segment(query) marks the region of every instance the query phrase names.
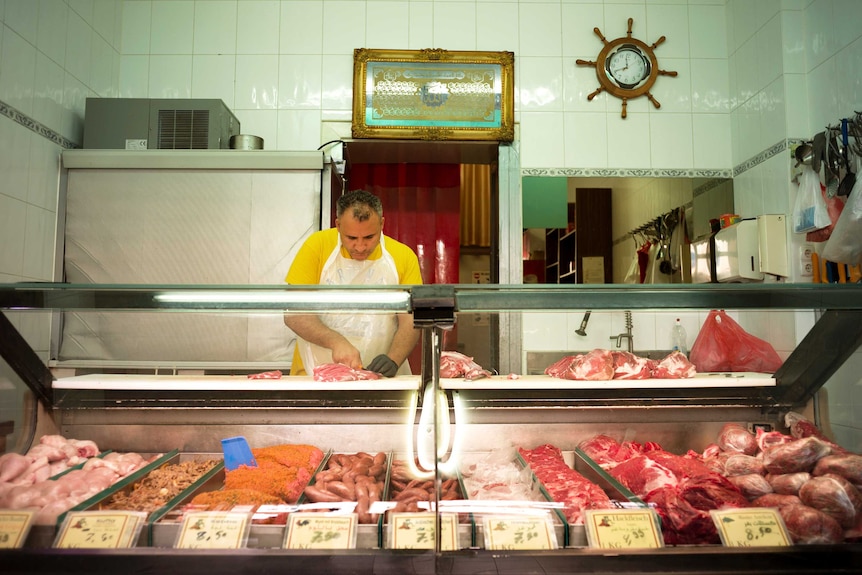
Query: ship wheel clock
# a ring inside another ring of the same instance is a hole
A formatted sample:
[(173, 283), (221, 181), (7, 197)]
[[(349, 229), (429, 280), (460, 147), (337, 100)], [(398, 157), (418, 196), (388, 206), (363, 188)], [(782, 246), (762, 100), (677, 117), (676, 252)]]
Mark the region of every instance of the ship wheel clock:
[(654, 49), (667, 39), (663, 36), (650, 46), (632, 36), (633, 19), (629, 17), (627, 35), (610, 41), (604, 37), (598, 27), (593, 29), (605, 45), (599, 53), (596, 61), (577, 59), (576, 65), (594, 66), (601, 86), (586, 97), (590, 101), (603, 91), (622, 100), (621, 118), (627, 118), (627, 101), (645, 95), (656, 108), (660, 108), (660, 104), (649, 91), (659, 75), (677, 77), (677, 71), (667, 71), (659, 69)]

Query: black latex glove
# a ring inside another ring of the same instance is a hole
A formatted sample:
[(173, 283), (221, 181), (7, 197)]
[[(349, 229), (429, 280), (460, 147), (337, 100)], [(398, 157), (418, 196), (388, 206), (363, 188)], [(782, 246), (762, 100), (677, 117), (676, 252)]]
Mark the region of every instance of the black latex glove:
[(380, 354), (372, 360), (366, 369), (370, 371), (378, 373), (386, 377), (393, 377), (397, 374), (398, 366), (391, 358), (384, 354)]

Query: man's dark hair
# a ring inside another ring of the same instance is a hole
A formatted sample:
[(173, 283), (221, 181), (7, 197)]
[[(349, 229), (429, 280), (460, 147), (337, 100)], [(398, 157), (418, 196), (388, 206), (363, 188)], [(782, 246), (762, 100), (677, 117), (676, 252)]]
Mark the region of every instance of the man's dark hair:
[(352, 214), (355, 219), (359, 221), (367, 221), (374, 212), (382, 219), (383, 215), (383, 209), (381, 200), (376, 196), (364, 190), (354, 190), (346, 193), (339, 197), (337, 201), (336, 212), (337, 217), (341, 217), (348, 209), (352, 210)]

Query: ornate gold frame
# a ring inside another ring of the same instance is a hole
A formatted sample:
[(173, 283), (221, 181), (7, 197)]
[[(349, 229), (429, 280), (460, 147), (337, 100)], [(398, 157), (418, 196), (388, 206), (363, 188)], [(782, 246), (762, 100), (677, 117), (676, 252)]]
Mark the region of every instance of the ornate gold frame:
[(353, 138), (391, 138), (395, 139), (512, 141), (514, 137), (514, 52), (448, 51), (440, 49), (406, 50), (380, 50), (360, 48), (354, 50), (353, 111), (352, 134)]

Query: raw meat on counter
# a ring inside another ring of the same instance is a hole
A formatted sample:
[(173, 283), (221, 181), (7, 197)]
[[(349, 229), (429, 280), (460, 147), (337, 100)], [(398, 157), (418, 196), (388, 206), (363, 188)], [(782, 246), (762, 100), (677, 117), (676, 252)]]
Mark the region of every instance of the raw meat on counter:
[(660, 361), (644, 358), (629, 352), (595, 349), (585, 354), (581, 354), (564, 357), (546, 368), (543, 374), (560, 379), (595, 381), (603, 381), (615, 379), (679, 379), (695, 377), (696, 369), (680, 351), (674, 351)]
[(521, 466), (516, 463), (517, 451), (513, 446), (506, 449), (498, 449), (482, 455), (476, 454), (464, 457), (460, 469), (464, 486), (469, 500), (535, 501), (546, 501), (539, 489), (538, 483), (533, 481), (530, 469)]
[(613, 507), (608, 495), (597, 485), (566, 464), (560, 449), (550, 444), (546, 444), (531, 450), (519, 448), (519, 452), (554, 501), (565, 504), (564, 512), (569, 525), (582, 524), (584, 521), (583, 511), (593, 509), (604, 509)]
[(445, 378), (458, 378), (462, 377), (469, 381), (492, 376), (491, 372), (487, 371), (474, 361), (473, 358), (457, 352), (451, 351), (442, 351), (440, 365), (440, 377)]
[(306, 500), (315, 503), (357, 502), (355, 510), (360, 524), (377, 523), (378, 515), (369, 513), (371, 503), (381, 500), (386, 472), (387, 455), (382, 452), (373, 455), (363, 452), (352, 454), (333, 454), (327, 462), (326, 468), (315, 475), (314, 483), (305, 487), (304, 492)]
[[(394, 512), (420, 512), (428, 509), (420, 509), (418, 503), (422, 501), (431, 501), (435, 499), (434, 480), (423, 480), (414, 478), (406, 461), (402, 460), (394, 460), (390, 471), (390, 482), (389, 501), (396, 501), (396, 506), (390, 510)], [(440, 501), (461, 499), (460, 489), (456, 478), (444, 478), (441, 483)]]
[[(724, 425), (716, 441), (701, 454), (691, 453), (711, 468), (729, 477), (751, 501), (751, 505), (777, 507), (795, 543), (800, 544), (832, 544), (862, 537), (862, 456), (851, 453), (833, 443), (812, 423), (798, 413), (791, 412), (784, 418), (791, 434), (759, 430), (756, 435), (737, 422)], [(750, 465), (739, 465), (739, 457), (746, 457)], [(751, 452), (752, 444), (757, 448), (749, 455), (742, 455), (741, 451)]]
[(353, 369), (346, 365), (338, 363), (319, 364), (313, 368), (313, 377), (314, 381), (323, 382), (340, 382), (353, 381), (374, 380), (381, 379), (380, 374), (364, 369)]
[[(11, 453), (0, 456), (0, 508), (37, 510), (34, 523), (41, 525), (54, 525), (60, 515), (141, 468), (161, 455), (146, 460), (140, 454), (111, 452), (98, 459), (101, 452), (94, 442), (86, 440), (67, 439), (58, 435), (45, 435), (40, 438), (40, 442), (23, 455)], [(81, 469), (70, 469), (82, 464)]]
[(699, 461), (664, 451), (655, 442), (644, 445), (633, 442), (618, 442), (609, 436), (599, 435), (579, 443), (580, 449), (625, 486), (646, 502), (654, 506), (662, 521), (663, 538), (666, 544), (714, 544), (720, 541), (709, 511), (715, 509), (749, 507), (748, 501), (731, 482)]

